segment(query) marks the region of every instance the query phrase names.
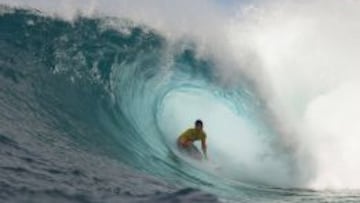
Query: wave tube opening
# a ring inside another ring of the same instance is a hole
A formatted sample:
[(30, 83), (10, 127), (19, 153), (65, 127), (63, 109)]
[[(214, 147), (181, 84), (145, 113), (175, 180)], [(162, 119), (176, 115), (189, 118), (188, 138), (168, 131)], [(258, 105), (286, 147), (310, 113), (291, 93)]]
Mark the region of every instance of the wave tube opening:
[[(290, 178), (285, 175), (289, 173), (287, 163), (284, 163), (284, 157), (280, 158), (271, 147), (271, 139), (267, 138), (259, 128), (259, 124), (256, 123), (252, 116), (246, 115), (246, 109), (243, 109), (243, 113), (238, 111), (234, 103), (232, 103), (231, 98), (227, 98), (223, 95), (215, 94), (207, 87), (195, 87), (177, 88), (166, 95), (163, 102), (163, 108), (159, 116), (159, 124), (167, 140), (169, 145), (174, 145), (177, 137), (183, 131), (193, 126), (195, 119), (202, 119), (204, 123), (204, 129), (208, 136), (208, 151), (211, 164), (202, 166), (202, 169), (215, 173), (220, 176), (241, 182), (246, 183), (270, 185), (287, 185)], [(244, 96), (243, 103), (244, 108), (252, 108), (246, 105), (249, 105)], [(200, 149), (199, 142), (197, 147)], [(269, 172), (273, 175), (268, 176)]]

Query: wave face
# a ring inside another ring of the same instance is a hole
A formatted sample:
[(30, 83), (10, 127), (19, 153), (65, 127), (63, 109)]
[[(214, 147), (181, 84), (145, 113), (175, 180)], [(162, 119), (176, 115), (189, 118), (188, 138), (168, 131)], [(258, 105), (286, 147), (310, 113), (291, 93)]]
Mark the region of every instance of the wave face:
[[(277, 122), (277, 116), (265, 102), (264, 95), (249, 75), (239, 71), (232, 72), (236, 79), (229, 82), (219, 69), (216, 57), (199, 54), (197, 44), (190, 39), (170, 41), (165, 36), (145, 25), (135, 23), (128, 19), (79, 17), (70, 22), (45, 15), (33, 10), (19, 10), (3, 7), (0, 19), (1, 34), (0, 43), (0, 123), (1, 127), (0, 136), (0, 197), (3, 201), (20, 202), (32, 201), (39, 202), (57, 201), (62, 202), (170, 202), (177, 201), (192, 202), (245, 201), (258, 202), (301, 201), (342, 200), (357, 201), (357, 193), (343, 191), (327, 192), (308, 190), (306, 186), (313, 174), (307, 174), (312, 166), (309, 162), (300, 162), (291, 144), (284, 144)], [(200, 163), (189, 160), (178, 153), (174, 144), (178, 134), (191, 125), (196, 118), (203, 118), (209, 138), (209, 150), (210, 162)], [(305, 170), (299, 163), (309, 163)]]

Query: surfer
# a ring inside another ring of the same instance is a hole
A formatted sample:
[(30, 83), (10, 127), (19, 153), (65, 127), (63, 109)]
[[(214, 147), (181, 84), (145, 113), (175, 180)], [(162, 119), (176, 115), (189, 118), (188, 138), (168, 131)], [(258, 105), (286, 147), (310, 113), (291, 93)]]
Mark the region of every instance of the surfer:
[[(207, 158), (207, 153), (206, 138), (206, 134), (203, 130), (203, 122), (200, 120), (196, 120), (195, 123), (195, 128), (190, 128), (188, 129), (180, 135), (177, 141), (177, 144), (180, 150), (195, 158), (201, 160), (203, 156), (206, 160)], [(201, 143), (203, 155), (201, 153), (193, 143), (193, 142), (201, 139)]]

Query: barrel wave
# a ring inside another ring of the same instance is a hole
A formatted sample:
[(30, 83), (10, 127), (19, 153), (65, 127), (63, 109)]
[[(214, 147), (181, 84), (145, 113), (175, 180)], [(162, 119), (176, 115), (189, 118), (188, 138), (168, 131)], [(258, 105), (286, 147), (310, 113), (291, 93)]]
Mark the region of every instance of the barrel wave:
[[(265, 202), (319, 201), (324, 199), (356, 201), (358, 193), (351, 191), (315, 191), (306, 186), (314, 174), (307, 173), (313, 169), (312, 159), (304, 161), (304, 154), (299, 156), (292, 143), (285, 142), (278, 124), (280, 118), (266, 102), (266, 97), (252, 77), (242, 71), (232, 71), (235, 80), (231, 80), (219, 71), (218, 57), (201, 54), (197, 43), (189, 37), (170, 41), (165, 35), (149, 26), (124, 18), (102, 17), (78, 17), (71, 22), (55, 17), (50, 17), (36, 10), (14, 9), (2, 5), (0, 21), (1, 32), (0, 37), (0, 158), (0, 198), (6, 202), (120, 202)], [(203, 119), (208, 136), (209, 154), (210, 161), (198, 162), (181, 155), (176, 149), (175, 140), (181, 131), (191, 126), (197, 118)]]

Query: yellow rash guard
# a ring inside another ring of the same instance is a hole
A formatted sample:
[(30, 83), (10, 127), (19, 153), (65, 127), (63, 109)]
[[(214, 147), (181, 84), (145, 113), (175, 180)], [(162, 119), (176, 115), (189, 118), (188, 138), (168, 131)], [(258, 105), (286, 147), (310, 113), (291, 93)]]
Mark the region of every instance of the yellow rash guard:
[(200, 140), (204, 143), (205, 143), (206, 135), (207, 134), (203, 131), (198, 130), (193, 128), (190, 128), (180, 135), (179, 140), (181, 143), (190, 142), (188, 141), (194, 142), (192, 141)]

